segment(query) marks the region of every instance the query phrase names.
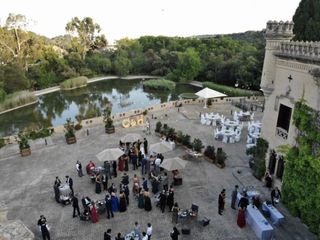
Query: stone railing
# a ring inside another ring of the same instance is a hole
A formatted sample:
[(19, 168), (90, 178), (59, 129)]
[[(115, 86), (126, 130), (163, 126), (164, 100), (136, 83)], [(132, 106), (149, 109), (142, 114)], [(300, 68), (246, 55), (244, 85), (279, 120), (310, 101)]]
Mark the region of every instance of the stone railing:
[(285, 140), (289, 139), (288, 138), (288, 131), (280, 127), (277, 127), (276, 130), (276, 135), (280, 137)]
[(280, 44), (280, 48), (278, 53), (285, 56), (299, 58), (310, 59), (320, 61), (320, 42), (297, 42), (291, 41), (293, 42), (283, 42)]

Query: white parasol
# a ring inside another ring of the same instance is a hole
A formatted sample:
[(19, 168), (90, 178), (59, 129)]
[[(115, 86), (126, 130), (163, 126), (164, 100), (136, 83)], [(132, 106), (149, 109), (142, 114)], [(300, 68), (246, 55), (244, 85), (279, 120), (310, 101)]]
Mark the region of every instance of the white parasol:
[(136, 142), (137, 140), (141, 139), (141, 140), (143, 139), (141, 135), (136, 133), (131, 133), (127, 134), (121, 138), (121, 142), (126, 143)]
[(118, 148), (108, 148), (110, 149), (106, 149), (96, 155), (99, 161), (103, 162), (106, 161), (112, 161), (117, 159), (125, 153), (120, 149)]
[(161, 165), (159, 166), (169, 171), (177, 170), (182, 169), (184, 169), (187, 163), (187, 161), (180, 159), (182, 158), (176, 157), (175, 158), (165, 159)]
[(164, 153), (168, 152), (172, 150), (169, 145), (163, 142), (157, 142), (159, 143), (151, 144), (150, 146), (150, 150), (151, 152), (160, 153)]

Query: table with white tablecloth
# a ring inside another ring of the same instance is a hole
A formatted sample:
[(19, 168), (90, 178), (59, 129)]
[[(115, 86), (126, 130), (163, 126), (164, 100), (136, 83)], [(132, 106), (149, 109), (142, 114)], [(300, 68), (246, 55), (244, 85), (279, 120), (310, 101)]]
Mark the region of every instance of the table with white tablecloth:
[(245, 217), (246, 215), (246, 223), (250, 225), (252, 229), (255, 233), (259, 240), (269, 240), (273, 238), (273, 228), (268, 222), (258, 209), (251, 204), (247, 207)]
[(272, 222), (272, 224), (277, 225), (281, 224), (284, 220), (284, 216), (271, 204), (267, 204), (265, 201), (262, 206), (263, 211), (266, 211), (270, 213), (270, 218)]

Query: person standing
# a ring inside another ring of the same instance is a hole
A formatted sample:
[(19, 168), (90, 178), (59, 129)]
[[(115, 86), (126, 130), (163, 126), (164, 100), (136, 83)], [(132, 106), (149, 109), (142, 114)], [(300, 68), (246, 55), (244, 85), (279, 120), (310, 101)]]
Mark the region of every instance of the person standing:
[(180, 233), (176, 227), (173, 227), (173, 229), (170, 233), (170, 236), (172, 240), (178, 240), (178, 235), (179, 237)]
[(48, 227), (46, 218), (42, 215), (41, 215), (39, 220), (38, 221), (39, 230), (41, 231), (42, 236), (43, 240), (50, 240), (50, 236), (49, 227)]
[(111, 240), (112, 239), (111, 236), (111, 229), (109, 229), (105, 232), (104, 233), (104, 240)]
[(100, 194), (101, 192), (101, 178), (100, 174), (97, 174), (95, 181), (96, 184), (95, 193)]
[(113, 175), (115, 179), (117, 176), (117, 165), (116, 161), (113, 161), (113, 166), (112, 164), (113, 170)]
[(160, 194), (160, 200), (159, 202), (161, 211), (163, 212), (161, 213), (164, 213), (166, 205), (167, 195), (166, 197), (166, 192), (167, 191), (163, 190), (162, 191)]
[(112, 179), (111, 168), (111, 164), (107, 161), (105, 161), (104, 164), (105, 171), (107, 175), (107, 179)]
[(236, 209), (235, 206), (237, 198), (238, 190), (238, 185), (235, 185), (235, 187), (233, 191), (232, 190), (231, 201), (231, 207), (232, 209)]
[(148, 237), (148, 240), (151, 240), (151, 237), (153, 232), (153, 228), (151, 224), (152, 223), (148, 223), (147, 225), (147, 229), (146, 233)]
[(266, 186), (269, 190), (272, 188), (272, 177), (269, 170), (267, 170), (265, 174), (265, 178)]
[(117, 240), (125, 240), (125, 239), (120, 232), (116, 235), (118, 236), (114, 239)]
[(168, 193), (167, 200), (167, 206), (168, 204), (169, 212), (173, 211), (172, 210), (172, 209), (174, 202), (174, 193), (173, 189), (170, 189)]
[(106, 173), (103, 173), (102, 176), (102, 180), (103, 190), (106, 191), (108, 190), (108, 177)]
[(167, 172), (165, 172), (163, 176), (161, 178), (162, 184), (162, 188), (166, 191), (168, 191), (168, 179)]
[(112, 203), (111, 198), (109, 194), (107, 194), (105, 199), (106, 205), (107, 218), (110, 219), (110, 214), (113, 219), (114, 215), (112, 209)]
[(55, 199), (57, 203), (60, 203), (60, 192), (59, 187), (60, 183), (59, 185), (55, 183), (53, 187), (54, 189)]
[(144, 154), (142, 154), (141, 158), (142, 156), (141, 165), (141, 175), (147, 174), (147, 167), (146, 169), (147, 165), (147, 160)]
[(178, 206), (178, 203), (176, 202), (173, 207), (172, 210), (172, 222), (176, 224), (178, 223), (178, 214), (180, 210)]
[(78, 176), (80, 177), (84, 176), (82, 170), (82, 165), (79, 160), (77, 160), (76, 167), (77, 173), (78, 171)]
[(76, 210), (79, 216), (80, 216), (79, 202), (77, 196), (77, 194), (75, 194), (72, 198), (73, 214), (73, 218), (74, 218), (76, 217), (75, 212), (76, 214)]
[(133, 231), (134, 231), (135, 236), (138, 236), (139, 240), (142, 240), (141, 236), (141, 232), (140, 227), (138, 223), (139, 222), (135, 222)]
[(276, 204), (274, 203), (279, 203), (281, 197), (281, 193), (279, 189), (277, 188), (279, 187), (274, 187), (276, 188), (272, 190), (271, 193), (271, 201), (273, 206)]
[(237, 225), (241, 228), (245, 227), (246, 223), (245, 217), (245, 213), (246, 209), (249, 204), (249, 201), (247, 197), (247, 196), (246, 192), (243, 197), (240, 200), (238, 204), (239, 210), (237, 220)]
[(123, 188), (124, 193), (126, 198), (127, 205), (129, 205), (129, 199), (130, 191), (128, 185), (124, 185)]
[(145, 153), (146, 156), (148, 153), (148, 142), (146, 138), (144, 138), (144, 142), (143, 142)]
[(69, 186), (71, 191), (72, 196), (74, 194), (73, 185), (73, 179), (71, 177), (67, 176), (66, 177), (66, 182)]
[(225, 189), (223, 189), (219, 195), (218, 202), (218, 211), (219, 215), (222, 215), (224, 209), (225, 203)]
[(91, 211), (90, 210), (92, 223), (97, 223), (99, 220), (98, 214), (96, 209), (95, 204), (96, 203), (92, 202)]
[(61, 181), (57, 175), (54, 183), (55, 186), (60, 187), (61, 183)]

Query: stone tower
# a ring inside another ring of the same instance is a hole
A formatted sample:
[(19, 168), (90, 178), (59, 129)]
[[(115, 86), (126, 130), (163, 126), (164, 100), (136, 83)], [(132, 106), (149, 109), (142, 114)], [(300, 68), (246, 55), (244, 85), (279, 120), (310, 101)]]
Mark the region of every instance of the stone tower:
[(294, 35), (293, 32), (293, 28), (294, 22), (285, 21), (287, 22), (279, 21), (281, 22), (273, 21), (268, 21), (265, 35), (266, 41), (265, 55), (263, 68), (261, 82), (260, 87), (263, 92), (265, 97), (268, 98), (274, 89), (275, 74), (276, 64), (276, 56), (273, 54), (277, 51), (279, 51), (281, 43), (288, 42), (291, 40)]

